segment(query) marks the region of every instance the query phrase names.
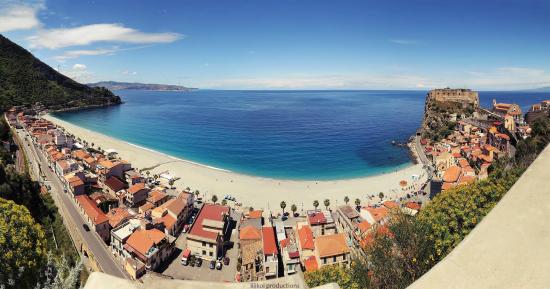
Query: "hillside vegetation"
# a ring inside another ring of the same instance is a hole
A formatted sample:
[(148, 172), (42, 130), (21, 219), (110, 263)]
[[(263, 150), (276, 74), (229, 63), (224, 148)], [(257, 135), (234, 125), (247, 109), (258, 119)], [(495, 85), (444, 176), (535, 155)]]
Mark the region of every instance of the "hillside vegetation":
[(105, 88), (92, 88), (77, 82), (61, 74), (36, 58), (29, 52), (13, 42), (1, 35), (0, 36), (0, 109), (5, 109), (15, 105), (31, 105), (39, 102), (49, 108), (54, 109), (60, 109), (96, 105), (105, 105), (118, 104), (121, 102), (120, 98)]

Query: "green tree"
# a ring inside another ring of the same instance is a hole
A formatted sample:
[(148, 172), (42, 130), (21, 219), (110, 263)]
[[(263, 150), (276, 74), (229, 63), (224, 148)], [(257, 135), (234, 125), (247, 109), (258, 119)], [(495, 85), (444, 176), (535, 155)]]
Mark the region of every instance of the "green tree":
[(217, 195), (214, 194), (211, 199), (213, 200), (211, 201), (215, 204), (218, 200), (218, 199)]
[(327, 210), (328, 210), (328, 209), (330, 205), (330, 200), (329, 199), (325, 199), (324, 202), (324, 204)]
[(294, 216), (297, 210), (297, 206), (294, 204), (292, 204), (291, 207), (291, 211), (293, 212), (293, 216)]
[(26, 288), (33, 287), (38, 280), (38, 274), (40, 267), (44, 264), (46, 255), (46, 243), (45, 234), (40, 225), (36, 223), (26, 208), (11, 201), (0, 198), (0, 260), (2, 264), (0, 267), (0, 284), (6, 284), (10, 287)]
[(348, 269), (342, 266), (334, 265), (328, 265), (314, 271), (304, 273), (304, 277), (305, 281), (310, 288), (317, 287), (329, 283), (337, 283), (341, 288), (346, 289), (353, 289), (358, 288), (357, 284), (354, 284)]
[(221, 202), (221, 203), (223, 206), (227, 205), (227, 200), (225, 199), (224, 198)]
[(319, 204), (318, 200), (314, 200), (313, 203), (314, 208), (317, 209), (317, 208), (319, 205)]
[(286, 207), (286, 202), (284, 201), (283, 200), (280, 204), (281, 209), (283, 210), (283, 215), (284, 213), (284, 211)]
[(384, 197), (384, 193), (382, 192), (380, 192), (378, 196), (380, 199), (381, 201)]
[(345, 196), (344, 199), (345, 204), (347, 205), (348, 204), (350, 200), (348, 196)]
[(355, 200), (355, 204), (357, 207), (361, 205), (361, 202), (359, 198), (356, 198)]

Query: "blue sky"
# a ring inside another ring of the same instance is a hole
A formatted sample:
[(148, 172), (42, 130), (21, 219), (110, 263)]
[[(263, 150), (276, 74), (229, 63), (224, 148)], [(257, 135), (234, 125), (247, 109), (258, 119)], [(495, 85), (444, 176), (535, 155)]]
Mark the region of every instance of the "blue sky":
[(26, 1), (0, 0), (0, 33), (28, 49), (45, 62), (81, 82), (108, 80), (177, 84), (203, 88), (236, 89), (422, 89), (445, 86), (466, 87), (476, 89), (519, 89), (550, 86), (550, 0), (446, 1), (440, 0), (366, 1), (267, 1), (96, 1), (40, 0)]

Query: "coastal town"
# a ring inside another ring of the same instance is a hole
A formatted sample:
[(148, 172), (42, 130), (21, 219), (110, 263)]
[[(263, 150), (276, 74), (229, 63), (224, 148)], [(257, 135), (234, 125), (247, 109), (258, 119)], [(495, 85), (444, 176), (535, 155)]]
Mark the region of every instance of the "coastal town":
[[(428, 91), (427, 99), (442, 103), (457, 103), (466, 108), (465, 113), (443, 113), (445, 121), (454, 124), (440, 135), (426, 136), (420, 130), (408, 145), (425, 171), (422, 175), (400, 181), (400, 192), (390, 197), (381, 193), (354, 199), (344, 195), (338, 196), (343, 202), (334, 204), (328, 199), (315, 201), (305, 207), (281, 201), (277, 209), (254, 208), (228, 194), (224, 196), (212, 194), (207, 198), (205, 194), (188, 187), (182, 190), (173, 185), (179, 179), (168, 171), (153, 174), (150, 168), (140, 168), (121, 158), (116, 150), (101, 147), (93, 143), (93, 139), (81, 139), (53, 122), (42, 117), (42, 107), (14, 107), (5, 113), (6, 120), (15, 132), (26, 153), (30, 168), (45, 194), (54, 192), (57, 183), (60, 189), (57, 193), (71, 202), (61, 205), (74, 207), (84, 221), (81, 228), (67, 228), (85, 240), (98, 239), (100, 244), (94, 248), (85, 244), (78, 248), (92, 263), (91, 267), (105, 271), (105, 262), (111, 262), (122, 276), (137, 280), (152, 275), (176, 279), (239, 282), (264, 280), (315, 271), (329, 265), (349, 265), (352, 259), (362, 256), (376, 234), (392, 234), (384, 224), (395, 211), (414, 216), (439, 193), (458, 186), (487, 178), (492, 164), (514, 155), (517, 141), (530, 136), (530, 125), (541, 113), (550, 111), (550, 99), (533, 105), (525, 118), (518, 104), (493, 102), (491, 108), (480, 108), (478, 93), (470, 90), (445, 88)], [(107, 253), (107, 259), (99, 260), (99, 251)]]

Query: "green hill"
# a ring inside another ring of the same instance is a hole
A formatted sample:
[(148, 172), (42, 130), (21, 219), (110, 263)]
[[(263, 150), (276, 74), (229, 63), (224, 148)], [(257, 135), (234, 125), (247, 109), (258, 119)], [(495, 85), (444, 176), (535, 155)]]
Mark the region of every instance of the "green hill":
[(103, 88), (93, 88), (79, 83), (61, 74), (36, 58), (28, 51), (1, 35), (0, 36), (0, 109), (4, 109), (16, 105), (30, 105), (39, 102), (48, 108), (53, 109), (58, 109), (73, 108), (96, 105), (109, 105), (122, 103), (120, 98), (107, 89)]

